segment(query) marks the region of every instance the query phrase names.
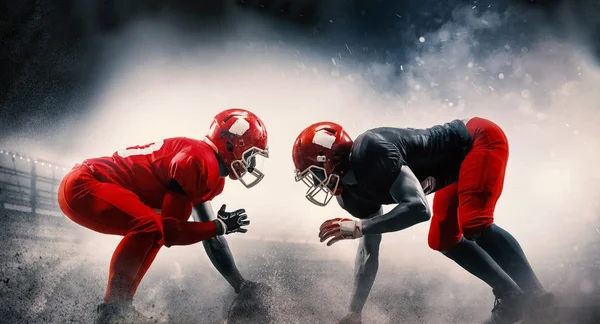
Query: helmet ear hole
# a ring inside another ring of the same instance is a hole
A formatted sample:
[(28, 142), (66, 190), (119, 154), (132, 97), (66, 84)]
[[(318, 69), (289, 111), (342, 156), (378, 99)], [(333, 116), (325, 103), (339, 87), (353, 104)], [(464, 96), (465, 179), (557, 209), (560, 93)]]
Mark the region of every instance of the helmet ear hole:
[(234, 148), (233, 144), (229, 141), (227, 141), (226, 144), (226, 148), (228, 152), (233, 152)]

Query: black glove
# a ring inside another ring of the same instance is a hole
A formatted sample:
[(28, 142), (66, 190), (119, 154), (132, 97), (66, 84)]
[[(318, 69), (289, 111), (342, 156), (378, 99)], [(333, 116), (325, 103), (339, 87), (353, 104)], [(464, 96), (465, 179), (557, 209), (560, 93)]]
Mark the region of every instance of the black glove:
[(247, 229), (241, 227), (251, 224), (246, 214), (245, 209), (239, 209), (233, 212), (225, 212), (226, 205), (224, 203), (219, 210), (217, 214), (217, 219), (213, 221), (216, 223), (218, 235), (222, 235), (227, 234), (238, 232), (242, 233), (246, 233)]

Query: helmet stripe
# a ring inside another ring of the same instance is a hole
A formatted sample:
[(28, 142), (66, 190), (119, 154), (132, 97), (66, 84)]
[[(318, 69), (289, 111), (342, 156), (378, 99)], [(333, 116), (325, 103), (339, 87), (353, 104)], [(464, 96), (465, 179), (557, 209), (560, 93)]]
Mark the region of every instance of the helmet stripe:
[(242, 136), (250, 127), (250, 125), (247, 120), (243, 118), (239, 118), (235, 117), (236, 119), (232, 126), (230, 127), (229, 132), (233, 134), (238, 136)]
[(336, 139), (335, 135), (334, 135), (330, 133), (325, 130), (320, 130), (315, 133), (315, 134), (313, 138), (313, 143), (321, 146), (328, 149), (331, 149)]

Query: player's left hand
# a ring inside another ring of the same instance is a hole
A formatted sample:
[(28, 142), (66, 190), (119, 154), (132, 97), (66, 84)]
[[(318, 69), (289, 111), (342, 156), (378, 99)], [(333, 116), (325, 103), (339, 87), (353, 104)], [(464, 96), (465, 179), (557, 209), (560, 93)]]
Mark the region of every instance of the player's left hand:
[(248, 230), (244, 227), (250, 225), (250, 220), (248, 220), (245, 209), (239, 209), (232, 212), (226, 212), (226, 204), (223, 204), (219, 210), (217, 214), (217, 219), (213, 221), (218, 222), (217, 231), (218, 229), (218, 235), (223, 235), (233, 233), (246, 233)]
[(336, 218), (325, 221), (320, 227), (319, 238), (320, 236), (320, 242), (323, 242), (330, 238), (332, 239), (327, 242), (327, 246), (330, 246), (337, 242), (341, 240), (348, 239), (354, 239), (359, 238), (363, 236), (362, 231), (362, 222), (359, 220), (354, 220), (346, 218)]

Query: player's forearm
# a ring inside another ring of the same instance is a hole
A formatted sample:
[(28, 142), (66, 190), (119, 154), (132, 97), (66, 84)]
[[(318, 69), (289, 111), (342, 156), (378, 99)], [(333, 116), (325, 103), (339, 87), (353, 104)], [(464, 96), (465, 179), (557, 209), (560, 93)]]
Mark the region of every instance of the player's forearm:
[[(202, 242), (206, 253), (213, 265), (235, 290), (238, 292), (244, 280), (235, 263), (234, 258), (230, 250), (227, 242), (225, 238), (221, 236), (218, 236)], [(194, 206), (194, 213), (192, 214), (195, 221), (202, 222), (206, 222), (215, 219), (211, 204), (208, 202), (200, 205)]]
[(362, 221), (362, 232), (364, 235), (373, 234), (379, 234), (389, 232), (399, 231), (430, 219), (430, 214), (427, 205), (417, 202), (412, 203), (405, 203), (399, 204), (389, 212), (382, 215), (378, 216)]
[(208, 257), (213, 265), (219, 272), (237, 292), (239, 290), (244, 280), (235, 263), (234, 258), (224, 237), (216, 237), (203, 242), (203, 245)]
[(354, 285), (350, 307), (350, 311), (356, 313), (361, 313), (373, 285), (378, 269), (379, 245), (381, 239), (381, 235), (373, 235), (362, 238), (359, 246), (355, 262), (355, 276)]

